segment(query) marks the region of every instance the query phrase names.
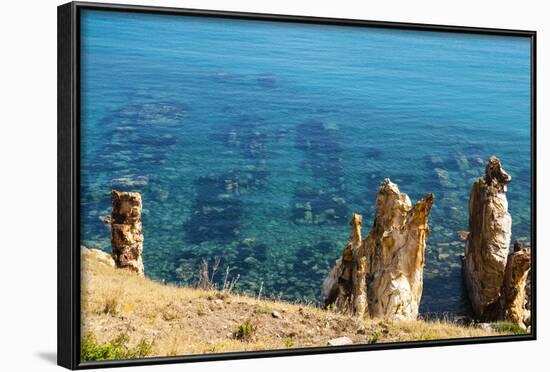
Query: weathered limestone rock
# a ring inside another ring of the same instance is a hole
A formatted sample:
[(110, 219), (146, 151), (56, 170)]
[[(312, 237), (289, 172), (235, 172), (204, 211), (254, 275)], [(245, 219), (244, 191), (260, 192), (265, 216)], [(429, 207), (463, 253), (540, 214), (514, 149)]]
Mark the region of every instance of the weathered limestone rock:
[(486, 175), (478, 179), (474, 184), (471, 191), (469, 203), (469, 233), (466, 243), (463, 269), (467, 289), (474, 313), (480, 320), (487, 320), (494, 319), (498, 313), (499, 301), (510, 243), (511, 235), (512, 218), (508, 212), (508, 204), (506, 196), (506, 185), (511, 181), (511, 177), (504, 171), (499, 160), (495, 157), (491, 157), (486, 168)]
[(112, 194), (112, 203), (111, 226), (112, 237), (111, 241), (113, 257), (118, 268), (126, 268), (136, 272), (141, 276), (145, 274), (142, 260), (143, 242), (143, 238), (141, 218), (142, 204), (141, 195), (136, 192), (119, 192), (113, 189)]
[(275, 310), (273, 310), (271, 315), (273, 316), (271, 317), (278, 319), (282, 319), (283, 317), (279, 311)]
[(529, 251), (522, 247), (520, 243), (516, 241), (514, 247), (514, 252), (509, 254), (507, 260), (502, 288), (502, 292), (500, 300), (500, 319), (506, 321), (514, 323), (525, 329), (530, 325), (530, 310), (527, 309), (526, 294), (526, 285), (527, 279), (531, 266), (531, 259)]
[(84, 247), (86, 246), (81, 246), (81, 253), (82, 263), (86, 262), (86, 259), (92, 259), (102, 263), (108, 266), (115, 267), (115, 263), (113, 257), (109, 254), (98, 249), (90, 248)]
[(376, 200), (376, 215), (374, 224), (368, 236), (363, 244), (368, 263), (368, 285), (367, 289), (370, 317), (381, 317), (398, 320), (405, 319), (416, 319), (423, 288), (423, 275), (426, 240), (429, 234), (428, 220), (434, 197), (433, 193), (428, 194), (413, 206), (408, 196), (400, 192), (397, 186), (386, 179), (382, 184)]
[(353, 342), (350, 338), (346, 336), (342, 336), (342, 337), (335, 338), (328, 341), (327, 345), (330, 346), (338, 346), (349, 345), (353, 344)]
[(366, 297), (365, 275), (366, 265), (361, 263), (365, 263), (366, 257), (359, 257), (361, 242), (361, 230), (362, 216), (358, 214), (353, 213), (350, 223), (352, 227), (348, 243), (344, 249), (342, 257), (335, 262), (335, 265), (323, 283), (321, 298), (326, 307), (332, 304), (341, 312), (350, 313), (357, 313), (364, 314), (367, 302)]
[(352, 229), (348, 244), (344, 250), (342, 258), (338, 260), (323, 284), (322, 296), (325, 306), (334, 306), (337, 310), (362, 316), (381, 317), (394, 320), (405, 319), (416, 319), (423, 286), (424, 252), (429, 231), (428, 219), (433, 201), (433, 194), (428, 194), (413, 207), (408, 196), (400, 192), (398, 187), (387, 178), (382, 183), (376, 199), (376, 214), (373, 226), (367, 238), (362, 240), (360, 231), (362, 219), (360, 215), (354, 214), (351, 221)]

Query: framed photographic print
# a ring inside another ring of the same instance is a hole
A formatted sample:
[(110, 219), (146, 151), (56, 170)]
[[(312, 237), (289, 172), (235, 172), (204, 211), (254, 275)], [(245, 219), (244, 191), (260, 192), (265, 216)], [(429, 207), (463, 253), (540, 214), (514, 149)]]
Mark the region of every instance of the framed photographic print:
[(72, 2), (58, 7), (58, 363), (72, 369), (477, 343), (536, 339), (536, 140), (536, 32), (294, 16)]

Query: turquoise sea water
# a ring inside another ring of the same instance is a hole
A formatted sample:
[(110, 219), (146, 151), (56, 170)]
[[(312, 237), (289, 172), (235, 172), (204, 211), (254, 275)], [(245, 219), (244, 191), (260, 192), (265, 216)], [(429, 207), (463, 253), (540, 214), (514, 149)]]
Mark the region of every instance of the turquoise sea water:
[(466, 230), (469, 189), (476, 178), (482, 175), (488, 156), (497, 155), (513, 178), (508, 190), (514, 237), (530, 243), (530, 46), (528, 38), (521, 38), (331, 26), (121, 13), (85, 10), (82, 15), (81, 128), (81, 243), (110, 251), (110, 233), (99, 218), (110, 213), (110, 190), (139, 191), (143, 195), (144, 261), (146, 273), (154, 279), (187, 284), (196, 282), (201, 259), (222, 258), (216, 280), (221, 284), (227, 266), (232, 278), (240, 274), (237, 290), (256, 295), (261, 285), (264, 293), (290, 300), (317, 301), (322, 281), (347, 241), (351, 212), (362, 212), (365, 236), (372, 223), (375, 196), (380, 182), (387, 176), (415, 201), (430, 191), (437, 195), (431, 215), (421, 313), (466, 313), (459, 258), (464, 249), (456, 231)]

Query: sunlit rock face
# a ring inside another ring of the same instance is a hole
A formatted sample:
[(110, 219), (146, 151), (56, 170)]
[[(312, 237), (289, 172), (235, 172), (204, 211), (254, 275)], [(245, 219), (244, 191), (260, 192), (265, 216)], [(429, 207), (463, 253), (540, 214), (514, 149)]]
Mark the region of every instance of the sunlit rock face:
[(81, 263), (85, 265), (86, 259), (84, 258), (90, 258), (96, 261), (104, 264), (111, 267), (115, 267), (115, 263), (113, 258), (110, 254), (98, 249), (90, 248), (84, 247), (86, 246), (81, 246)]
[(348, 244), (344, 250), (342, 258), (338, 260), (325, 281), (322, 292), (322, 297), (326, 306), (334, 306), (337, 310), (363, 316), (396, 320), (417, 318), (419, 305), (423, 287), (424, 256), (427, 238), (429, 233), (428, 220), (434, 197), (430, 193), (413, 206), (408, 196), (400, 192), (398, 186), (385, 178), (380, 187), (376, 201), (376, 214), (373, 225), (366, 239), (362, 240), (360, 230), (362, 220), (361, 216), (354, 214), (351, 222), (352, 230)]
[(527, 307), (527, 298), (526, 291), (528, 275), (531, 267), (531, 256), (529, 251), (521, 246), (516, 240), (514, 247), (514, 251), (508, 255), (505, 271), (500, 304), (500, 320), (511, 322), (517, 324), (523, 328), (527, 328), (530, 324), (530, 311)]
[(486, 168), (486, 175), (478, 179), (473, 185), (470, 196), (469, 205), (469, 234), (466, 242), (464, 264), (464, 278), (474, 314), (481, 320), (488, 320), (493, 319), (497, 316), (501, 291), (510, 244), (512, 225), (512, 219), (508, 209), (508, 202), (506, 196), (506, 186), (512, 179), (503, 169), (499, 160), (495, 157), (491, 157)]
[(124, 268), (134, 271), (142, 277), (144, 274), (144, 268), (142, 259), (143, 245), (143, 236), (141, 219), (142, 205), (141, 195), (136, 192), (121, 192), (114, 190), (112, 192), (111, 236), (112, 254), (117, 267)]
[(369, 310), (371, 317), (380, 317), (392, 319), (416, 319), (423, 288), (423, 275), (426, 240), (429, 234), (428, 220), (434, 198), (433, 194), (428, 194), (413, 206), (408, 196), (400, 192), (398, 186), (386, 179), (382, 184), (376, 200), (376, 216), (372, 229), (363, 244), (368, 263), (368, 283), (367, 287)]

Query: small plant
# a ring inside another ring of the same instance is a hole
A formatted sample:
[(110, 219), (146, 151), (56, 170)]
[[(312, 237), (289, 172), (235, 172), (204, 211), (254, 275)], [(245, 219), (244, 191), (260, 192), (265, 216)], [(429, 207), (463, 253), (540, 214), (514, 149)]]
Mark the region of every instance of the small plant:
[(518, 325), (514, 323), (508, 322), (499, 322), (491, 324), (491, 327), (496, 331), (501, 333), (522, 334), (528, 334), (527, 330), (526, 330), (522, 328)]
[(231, 293), (238, 281), (240, 277), (240, 273), (239, 275), (238, 273), (236, 277), (229, 278), (230, 271), (233, 270), (229, 267), (226, 267), (226, 270), (223, 284), (222, 289), (223, 292), (229, 294)]
[(197, 309), (197, 315), (201, 316), (205, 316), (207, 315), (207, 311), (204, 305), (200, 304), (199, 303), (199, 307)]
[(209, 290), (216, 289), (216, 287), (214, 279), (215, 275), (218, 271), (221, 260), (220, 256), (216, 256), (212, 265), (212, 269), (209, 269), (209, 263), (207, 259), (203, 259), (201, 263), (200, 270), (199, 278), (198, 287), (202, 289)]
[(152, 348), (152, 344), (143, 339), (133, 348), (127, 346), (129, 339), (127, 335), (121, 333), (118, 336), (106, 343), (98, 343), (94, 336), (90, 334), (85, 336), (81, 343), (81, 359), (84, 361), (111, 360), (123, 359), (140, 358), (144, 357), (150, 354)]
[(237, 330), (234, 334), (234, 337), (239, 340), (245, 342), (247, 342), (251, 340), (254, 332), (255, 332), (255, 327), (249, 322), (251, 321), (246, 321), (239, 326)]
[(379, 340), (380, 336), (380, 332), (376, 331), (372, 334), (372, 337), (370, 341), (370, 344), (376, 344)]
[(129, 351), (126, 357), (127, 358), (141, 358), (146, 356), (150, 354), (152, 349), (153, 344), (152, 342), (148, 343), (145, 339), (141, 339), (139, 343), (133, 349), (129, 349)]
[(117, 298), (113, 296), (106, 299), (105, 304), (103, 311), (104, 314), (108, 314), (112, 316), (116, 316), (118, 313), (118, 300)]
[(294, 343), (292, 338), (285, 338), (283, 341), (284, 345), (288, 348), (290, 348), (294, 346)]

